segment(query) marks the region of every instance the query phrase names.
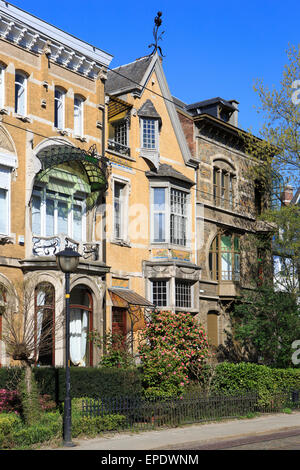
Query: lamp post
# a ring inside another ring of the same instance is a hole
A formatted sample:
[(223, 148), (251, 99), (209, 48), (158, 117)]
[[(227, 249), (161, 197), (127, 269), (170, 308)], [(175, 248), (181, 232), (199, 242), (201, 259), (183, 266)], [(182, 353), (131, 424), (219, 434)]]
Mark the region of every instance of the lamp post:
[(70, 447), (73, 446), (71, 435), (71, 407), (70, 384), (70, 291), (70, 273), (74, 272), (78, 266), (80, 254), (71, 248), (66, 246), (65, 250), (61, 251), (56, 254), (56, 260), (58, 268), (65, 273), (65, 295), (66, 317), (66, 392), (64, 406), (63, 430), (64, 446)]

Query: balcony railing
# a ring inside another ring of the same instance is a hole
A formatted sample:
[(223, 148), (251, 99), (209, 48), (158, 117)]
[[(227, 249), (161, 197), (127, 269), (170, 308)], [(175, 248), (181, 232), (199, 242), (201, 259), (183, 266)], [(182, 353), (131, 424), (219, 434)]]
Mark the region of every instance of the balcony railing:
[(111, 150), (113, 150), (123, 155), (130, 156), (130, 147), (129, 147), (126, 145), (124, 145), (112, 139), (108, 139), (108, 148)]
[(43, 257), (48, 256), (54, 256), (60, 251), (67, 247), (71, 247), (81, 254), (82, 258), (86, 260), (93, 261), (100, 261), (100, 242), (79, 242), (74, 240), (65, 234), (57, 234), (59, 235), (47, 236), (49, 237), (36, 235), (32, 237), (32, 254), (35, 256), (39, 256)]

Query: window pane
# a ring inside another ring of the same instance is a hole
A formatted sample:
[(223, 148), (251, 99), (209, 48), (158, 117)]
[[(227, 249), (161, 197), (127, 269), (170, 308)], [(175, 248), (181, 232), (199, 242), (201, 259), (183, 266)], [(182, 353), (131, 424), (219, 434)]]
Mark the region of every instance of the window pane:
[(191, 284), (189, 284), (185, 282), (180, 281), (176, 281), (175, 287), (176, 291), (175, 293), (176, 295), (176, 307), (187, 308), (191, 308), (192, 304), (191, 297)]
[(74, 130), (75, 134), (80, 135), (82, 134), (82, 101), (78, 98), (74, 98)]
[(155, 129), (156, 125), (154, 119), (143, 119), (143, 148), (155, 149), (156, 147), (156, 134)]
[(115, 238), (122, 238), (122, 223), (123, 201), (123, 197), (124, 185), (120, 183), (115, 183), (114, 188), (114, 234)]
[(154, 305), (164, 307), (162, 306), (167, 306), (167, 282), (165, 281), (153, 281), (152, 284), (152, 300), (154, 304)]
[(37, 196), (33, 196), (32, 199), (32, 232), (35, 234), (41, 234), (41, 198)]
[(63, 111), (64, 113), (63, 104), (63, 93), (59, 90), (55, 90), (54, 110), (54, 126), (59, 129), (63, 129)]
[(19, 114), (24, 115), (25, 113), (25, 77), (19, 74), (16, 74), (15, 79), (15, 112)]
[(46, 199), (46, 236), (50, 236), (54, 235), (54, 201), (51, 199)]
[(154, 188), (153, 201), (154, 199), (153, 218), (153, 230), (154, 242), (166, 242), (165, 227), (165, 222), (166, 224), (165, 215), (165, 194), (166, 188)]
[(63, 233), (67, 234), (68, 232), (68, 204), (64, 202), (58, 202), (57, 211), (57, 216), (58, 214), (57, 221), (57, 229), (58, 233)]
[(0, 189), (0, 233), (5, 234), (7, 234), (8, 230), (8, 210), (7, 191), (4, 189)]
[(73, 205), (73, 238), (78, 241), (81, 241), (82, 239), (82, 207), (78, 205)]
[(222, 276), (222, 280), (232, 280), (232, 253), (228, 252), (229, 253), (224, 252), (221, 255), (221, 266)]

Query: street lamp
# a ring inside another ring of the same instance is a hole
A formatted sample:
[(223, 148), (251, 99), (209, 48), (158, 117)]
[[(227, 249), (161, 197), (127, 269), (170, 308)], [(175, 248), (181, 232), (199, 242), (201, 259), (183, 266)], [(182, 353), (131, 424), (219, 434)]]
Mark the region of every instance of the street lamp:
[(56, 254), (56, 260), (58, 268), (65, 273), (65, 285), (66, 319), (66, 392), (64, 406), (64, 428), (63, 432), (64, 438), (64, 446), (70, 447), (73, 446), (71, 435), (71, 407), (70, 384), (70, 301), (70, 273), (74, 272), (78, 266), (80, 254), (71, 248), (66, 246), (65, 250), (61, 251)]

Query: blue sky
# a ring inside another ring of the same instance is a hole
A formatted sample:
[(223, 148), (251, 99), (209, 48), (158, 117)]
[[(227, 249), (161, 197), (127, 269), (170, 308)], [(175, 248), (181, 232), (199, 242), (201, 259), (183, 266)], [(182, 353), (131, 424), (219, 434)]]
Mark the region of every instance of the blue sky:
[(225, 99), (235, 99), (240, 102), (239, 125), (244, 129), (250, 129), (257, 134), (262, 123), (262, 116), (258, 115), (255, 108), (259, 103), (257, 95), (253, 90), (255, 80), (261, 78), (266, 85), (278, 87), (284, 65), (287, 61), (286, 50), (289, 44), (299, 45), (300, 15), (300, 2), (296, 0), (253, 0), (246, 2), (234, 0), (208, 2), (199, 0), (154, 0), (150, 2), (110, 0), (52, 0), (46, 3), (39, 0), (15, 0), (10, 3), (106, 51), (114, 56), (111, 67), (116, 67), (148, 54), (152, 50), (147, 47), (153, 42), (152, 30), (154, 18), (159, 10), (163, 12), (162, 21), (163, 39), (160, 43), (164, 56), (163, 65), (171, 93), (185, 102), (190, 103), (219, 96)]

